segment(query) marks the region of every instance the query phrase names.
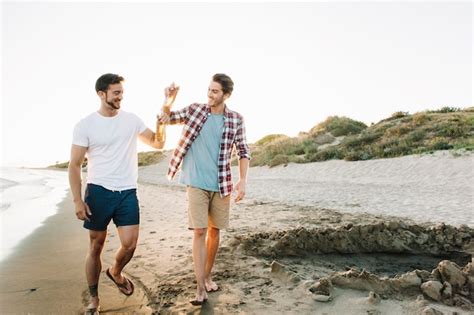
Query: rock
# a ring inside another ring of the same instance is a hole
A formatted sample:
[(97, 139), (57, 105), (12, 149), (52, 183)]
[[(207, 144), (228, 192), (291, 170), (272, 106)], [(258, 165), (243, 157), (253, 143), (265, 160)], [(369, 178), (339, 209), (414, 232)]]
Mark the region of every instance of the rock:
[(453, 304), (452, 300), (452, 296), (453, 292), (452, 291), (452, 287), (450, 283), (448, 282), (444, 282), (443, 285), (443, 287), (441, 291), (441, 295), (443, 303), (447, 305), (451, 305)]
[(435, 281), (440, 281), (441, 283), (442, 279), (441, 275), (440, 273), (438, 269), (439, 268), (436, 268), (432, 270), (431, 275), (431, 279)]
[(426, 300), (423, 295), (418, 295), (416, 300), (415, 302), (420, 308), (423, 307), (427, 306), (429, 303), (430, 302)]
[(332, 296), (330, 295), (314, 294), (313, 297), (314, 300), (320, 302), (327, 302), (331, 300), (332, 300)]
[(329, 296), (331, 293), (333, 288), (332, 284), (330, 280), (326, 278), (322, 278), (308, 289), (315, 295), (325, 295)]
[(467, 281), (467, 277), (463, 273), (460, 267), (456, 264), (448, 260), (442, 260), (438, 265), (438, 269), (440, 273), (443, 282), (447, 281), (455, 288), (462, 288)]
[(474, 263), (472, 262), (470, 262), (463, 268), (463, 272), (467, 274), (468, 276), (473, 277), (474, 277)]
[(443, 287), (443, 283), (436, 281), (427, 281), (421, 285), (421, 291), (427, 296), (436, 301), (440, 301), (441, 299), (441, 291)]
[(392, 231), (396, 231), (399, 227), (400, 229), (400, 225), (399, 222), (395, 221), (391, 221), (388, 224), (388, 228)]
[(398, 288), (396, 289), (401, 289), (415, 286), (417, 287), (421, 285), (422, 281), (418, 276), (416, 272), (417, 271), (413, 271), (400, 275), (402, 276), (398, 276), (391, 280), (391, 282)]
[(376, 293), (372, 291), (370, 291), (367, 299), (368, 303), (373, 305), (378, 304), (379, 304), (381, 300), (380, 296)]
[(453, 304), (456, 306), (460, 307), (465, 310), (467, 310), (469, 311), (473, 309), (472, 303), (466, 298), (456, 294), (453, 298)]
[(435, 280), (431, 278), (432, 276), (433, 275), (429, 272), (425, 270), (421, 270), (417, 269), (415, 271), (417, 275), (422, 281), (423, 282), (424, 282), (431, 280)]
[(275, 275), (281, 279), (282, 280), (291, 282), (296, 283), (297, 283), (302, 280), (301, 279), (298, 275), (291, 271), (287, 269), (287, 267), (280, 263), (274, 260), (271, 264), (271, 273)]
[(444, 315), (444, 313), (430, 306), (426, 306), (421, 312), (421, 315)]

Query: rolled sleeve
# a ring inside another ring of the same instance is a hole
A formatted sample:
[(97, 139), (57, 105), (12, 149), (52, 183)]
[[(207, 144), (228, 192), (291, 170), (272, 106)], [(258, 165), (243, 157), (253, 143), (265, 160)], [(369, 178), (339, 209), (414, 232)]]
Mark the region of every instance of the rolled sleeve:
[(249, 160), (251, 159), (250, 151), (247, 143), (246, 136), (245, 126), (243, 118), (241, 118), (241, 122), (238, 127), (237, 130), (235, 138), (235, 144), (237, 152), (239, 159), (246, 158)]

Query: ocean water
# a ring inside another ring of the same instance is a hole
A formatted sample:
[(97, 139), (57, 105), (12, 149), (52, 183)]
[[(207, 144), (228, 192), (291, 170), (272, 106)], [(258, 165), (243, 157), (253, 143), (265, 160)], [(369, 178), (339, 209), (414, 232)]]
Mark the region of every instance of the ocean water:
[(67, 172), (18, 168), (5, 168), (1, 167), (0, 172), (0, 260), (3, 260), (11, 254), (19, 243), (36, 229), (41, 226), (48, 217), (54, 215), (58, 210), (58, 204), (65, 198), (68, 188), (68, 181)]

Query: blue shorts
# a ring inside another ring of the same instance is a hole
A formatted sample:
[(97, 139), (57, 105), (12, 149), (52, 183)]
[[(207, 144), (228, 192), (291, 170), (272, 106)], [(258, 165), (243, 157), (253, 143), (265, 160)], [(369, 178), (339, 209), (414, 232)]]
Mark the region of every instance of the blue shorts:
[(84, 222), (84, 228), (97, 231), (106, 231), (108, 225), (112, 219), (117, 227), (122, 226), (135, 225), (139, 224), (139, 205), (136, 193), (136, 189), (132, 189), (121, 191), (112, 191), (98, 185), (92, 184), (87, 184), (84, 201), (88, 205), (92, 215), (89, 217), (90, 221), (86, 220)]

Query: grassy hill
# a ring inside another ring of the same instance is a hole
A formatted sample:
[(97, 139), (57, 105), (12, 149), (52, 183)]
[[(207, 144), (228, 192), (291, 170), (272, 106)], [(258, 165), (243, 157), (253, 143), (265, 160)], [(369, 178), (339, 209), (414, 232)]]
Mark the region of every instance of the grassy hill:
[[(139, 152), (138, 155), (138, 166), (145, 166), (159, 163), (164, 157), (164, 153), (160, 151), (150, 151), (148, 152)], [(58, 163), (54, 165), (48, 166), (48, 168), (59, 169), (67, 169), (69, 164), (69, 162), (64, 162), (62, 163)], [(83, 163), (83, 167), (87, 167), (87, 157)]]
[(297, 137), (292, 138), (284, 135), (269, 135), (256, 142), (252, 147), (252, 155), (251, 166), (258, 166), (263, 165), (274, 166), (291, 162), (303, 163), (336, 159), (343, 159), (348, 161), (365, 160), (380, 158), (388, 158), (420, 153), (431, 152), (438, 150), (459, 149), (474, 150), (474, 108), (470, 107), (462, 110), (458, 108), (444, 107), (439, 110), (421, 112), (413, 114), (405, 112), (396, 112), (390, 117), (370, 126), (346, 117), (331, 116), (323, 122), (315, 126), (308, 132), (302, 133)]

